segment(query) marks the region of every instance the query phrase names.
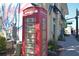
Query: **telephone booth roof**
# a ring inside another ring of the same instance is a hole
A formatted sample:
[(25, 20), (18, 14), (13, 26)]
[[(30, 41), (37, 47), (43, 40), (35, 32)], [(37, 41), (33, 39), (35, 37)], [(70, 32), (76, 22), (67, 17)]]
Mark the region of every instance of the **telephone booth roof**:
[(23, 16), (25, 16), (38, 13), (42, 13), (47, 15), (47, 9), (46, 11), (43, 7), (33, 6), (31, 7), (29, 7), (23, 10)]

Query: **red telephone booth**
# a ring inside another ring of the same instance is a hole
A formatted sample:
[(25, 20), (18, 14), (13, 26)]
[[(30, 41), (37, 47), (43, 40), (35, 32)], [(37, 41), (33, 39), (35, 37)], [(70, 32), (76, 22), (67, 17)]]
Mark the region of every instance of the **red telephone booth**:
[(31, 55), (36, 56), (48, 55), (47, 54), (47, 12), (44, 8), (40, 7), (30, 7), (23, 10), (23, 26), (22, 35), (23, 33), (22, 40), (22, 51), (21, 51), (23, 56), (27, 56), (25, 55), (29, 56), (33, 56)]

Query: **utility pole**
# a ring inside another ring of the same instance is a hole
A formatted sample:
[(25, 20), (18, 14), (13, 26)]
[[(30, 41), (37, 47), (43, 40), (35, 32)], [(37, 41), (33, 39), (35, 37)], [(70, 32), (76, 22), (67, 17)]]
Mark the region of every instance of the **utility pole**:
[(76, 38), (78, 38), (78, 16), (79, 14), (78, 9), (76, 9)]

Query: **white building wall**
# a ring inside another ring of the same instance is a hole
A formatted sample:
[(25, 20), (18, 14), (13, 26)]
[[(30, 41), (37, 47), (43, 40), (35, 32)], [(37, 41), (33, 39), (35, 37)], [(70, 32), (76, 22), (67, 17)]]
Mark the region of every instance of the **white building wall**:
[[(48, 4), (40, 4), (41, 6), (42, 7), (46, 9), (47, 11), (47, 21), (48, 33), (48, 40), (49, 40), (53, 39), (54, 29), (53, 25), (55, 24), (56, 25), (55, 30), (55, 39), (58, 40), (58, 38), (61, 32), (61, 29), (63, 22), (61, 18), (61, 15), (58, 11), (58, 14), (55, 14), (53, 11), (53, 9), (50, 15), (49, 16), (49, 12), (48, 9), (50, 4), (51, 4), (53, 7), (54, 3), (46, 3)], [(58, 9), (62, 12), (64, 11), (61, 11), (61, 6), (64, 10), (64, 8), (66, 8), (64, 4), (59, 3), (55, 3)], [(54, 18), (56, 19), (54, 23), (53, 21), (53, 17)], [(65, 9), (65, 12), (63, 13), (67, 13)], [(64, 6), (63, 8), (62, 6), (63, 4)], [(66, 14), (62, 14), (64, 15)]]
[(65, 34), (66, 34), (70, 35), (71, 33), (71, 26), (67, 26), (67, 28), (65, 28)]

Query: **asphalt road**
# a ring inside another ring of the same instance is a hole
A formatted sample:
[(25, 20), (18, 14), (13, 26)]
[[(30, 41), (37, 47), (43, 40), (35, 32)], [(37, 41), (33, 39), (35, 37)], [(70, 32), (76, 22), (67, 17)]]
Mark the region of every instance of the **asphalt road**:
[(69, 35), (71, 36), (66, 36), (65, 39), (67, 41), (58, 41), (58, 44), (62, 46), (64, 49), (61, 53), (60, 56), (79, 56), (79, 43), (73, 35)]

